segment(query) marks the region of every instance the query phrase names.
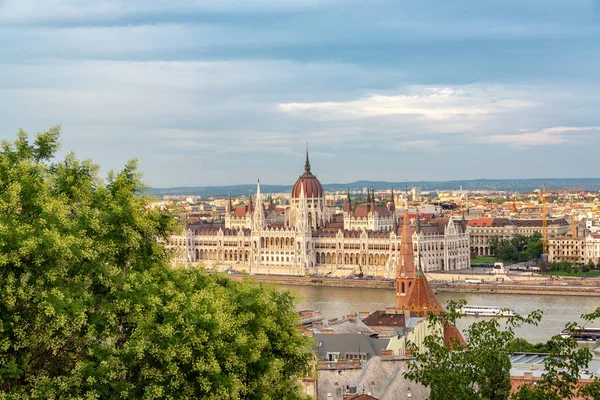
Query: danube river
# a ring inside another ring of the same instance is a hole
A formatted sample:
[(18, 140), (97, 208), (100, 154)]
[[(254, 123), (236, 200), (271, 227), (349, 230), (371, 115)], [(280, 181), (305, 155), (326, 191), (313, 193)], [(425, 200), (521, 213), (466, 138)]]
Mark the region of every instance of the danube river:
[[(437, 296), (443, 306), (450, 300), (458, 301), (464, 297), (469, 304), (495, 306), (514, 309), (518, 313), (523, 315), (538, 309), (543, 311), (542, 319), (538, 326), (525, 326), (517, 330), (517, 335), (534, 343), (548, 341), (552, 335), (559, 333), (567, 322), (572, 321), (581, 322), (580, 315), (591, 312), (600, 305), (600, 299), (596, 297), (544, 295), (458, 293), (440, 292)], [(320, 310), (324, 318), (338, 318), (359, 311), (366, 311), (370, 312), (394, 305), (395, 297), (394, 290), (378, 289), (281, 285), (280, 287), (296, 293), (298, 300), (297, 310), (307, 309)], [(462, 330), (478, 319), (474, 317), (464, 317), (457, 321), (457, 326)], [(599, 327), (600, 321), (596, 321), (594, 325)]]

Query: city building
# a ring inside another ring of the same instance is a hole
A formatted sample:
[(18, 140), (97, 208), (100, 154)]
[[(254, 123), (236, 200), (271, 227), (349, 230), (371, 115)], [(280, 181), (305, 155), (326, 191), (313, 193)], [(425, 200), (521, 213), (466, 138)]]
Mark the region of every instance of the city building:
[[(391, 278), (395, 273), (402, 237), (398, 224), (393, 193), (389, 202), (377, 202), (374, 191), (367, 189), (367, 202), (354, 205), (348, 191), (343, 213), (335, 215), (333, 207), (327, 206), (322, 185), (312, 172), (307, 151), (303, 173), (293, 187), (289, 206), (283, 210), (276, 209), (271, 201), (263, 200), (259, 182), (254, 196), (250, 196), (247, 204), (238, 204), (235, 208), (230, 198), (227, 204), (224, 224), (189, 224), (182, 234), (172, 236), (166, 247), (174, 250), (174, 263), (204, 263), (208, 268), (219, 265), (250, 273), (271, 274), (346, 276), (353, 273)], [(406, 231), (412, 238), (415, 248), (414, 257), (425, 272), (432, 271), (465, 269), (469, 267), (469, 235), (465, 230), (465, 223), (451, 218), (438, 220), (437, 224), (420, 226), (418, 217), (417, 224)]]
[(563, 236), (559, 237), (549, 238), (548, 243), (548, 263), (565, 261), (574, 264), (584, 264), (586, 257), (586, 239), (582, 237), (571, 237)]
[[(542, 233), (542, 220), (526, 219), (490, 218), (479, 218), (468, 221), (466, 230), (470, 238), (471, 252), (477, 255), (487, 256), (492, 255), (490, 252), (490, 238), (497, 238), (500, 240), (509, 240), (517, 235), (530, 236), (536, 233)], [(570, 224), (564, 219), (554, 219), (547, 222), (548, 233), (549, 237), (565, 235), (569, 230)]]
[(596, 265), (600, 264), (600, 233), (594, 233), (589, 235), (585, 239), (585, 260), (584, 258), (585, 263), (592, 261)]

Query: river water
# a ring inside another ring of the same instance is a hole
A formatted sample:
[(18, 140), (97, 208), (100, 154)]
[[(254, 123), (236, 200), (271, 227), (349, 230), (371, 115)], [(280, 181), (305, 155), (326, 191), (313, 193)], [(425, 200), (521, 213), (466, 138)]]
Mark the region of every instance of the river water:
[[(534, 343), (545, 342), (562, 330), (567, 322), (572, 321), (581, 322), (580, 314), (591, 312), (600, 306), (600, 298), (595, 297), (544, 295), (465, 293), (438, 292), (437, 296), (443, 306), (450, 300), (458, 301), (464, 297), (470, 305), (478, 305), (495, 306), (514, 309), (518, 313), (523, 315), (538, 309), (543, 311), (542, 319), (538, 326), (525, 326), (520, 328), (516, 331), (516, 335)], [(280, 285), (280, 289), (289, 290), (298, 296), (297, 310), (307, 309), (320, 310), (324, 318), (337, 318), (359, 311), (366, 311), (371, 312), (395, 305), (395, 295), (394, 290), (378, 289)], [(457, 326), (462, 330), (479, 319), (475, 317), (464, 317), (457, 321)], [(600, 321), (595, 321), (593, 326), (600, 326)]]

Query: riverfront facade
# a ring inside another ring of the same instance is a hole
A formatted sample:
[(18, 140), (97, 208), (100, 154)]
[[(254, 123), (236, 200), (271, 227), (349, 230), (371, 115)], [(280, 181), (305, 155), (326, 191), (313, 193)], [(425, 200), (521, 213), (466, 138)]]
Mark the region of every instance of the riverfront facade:
[[(236, 270), (251, 273), (303, 275), (315, 274), (335, 276), (337, 272), (345, 276), (351, 272), (390, 278), (395, 276), (402, 236), (398, 221), (393, 193), (390, 202), (377, 202), (374, 193), (369, 192), (366, 203), (354, 205), (348, 193), (343, 213), (335, 213), (333, 208), (326, 205), (323, 188), (316, 176), (312, 174), (307, 151), (303, 174), (297, 180), (292, 191), (289, 207), (282, 211), (275, 208), (271, 199), (264, 200), (258, 183), (255, 196), (250, 196), (247, 203), (234, 207), (230, 199), (226, 209), (224, 224), (189, 224), (181, 234), (172, 236), (167, 246), (174, 250), (174, 262), (188, 264), (227, 265)], [(469, 268), (469, 234), (465, 231), (466, 221), (451, 217), (439, 219), (436, 224), (421, 227), (417, 218), (416, 224), (410, 228), (414, 250), (415, 262), (426, 271), (444, 271)]]

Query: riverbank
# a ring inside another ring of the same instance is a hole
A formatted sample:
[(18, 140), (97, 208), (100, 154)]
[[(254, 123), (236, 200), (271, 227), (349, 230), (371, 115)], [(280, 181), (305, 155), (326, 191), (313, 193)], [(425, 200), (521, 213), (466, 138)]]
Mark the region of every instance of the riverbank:
[[(464, 283), (464, 281), (448, 282), (442, 282), (430, 281), (432, 288), (439, 292), (474, 293), (485, 293), (537, 295), (537, 294), (552, 295), (585, 296), (600, 296), (600, 286), (573, 286), (537, 284), (490, 284), (484, 283), (476, 284)], [(251, 275), (230, 275), (233, 280), (248, 278), (261, 282), (272, 283), (280, 285), (336, 287), (375, 289), (386, 289), (393, 290), (395, 281), (385, 280), (341, 279), (289, 276)]]

